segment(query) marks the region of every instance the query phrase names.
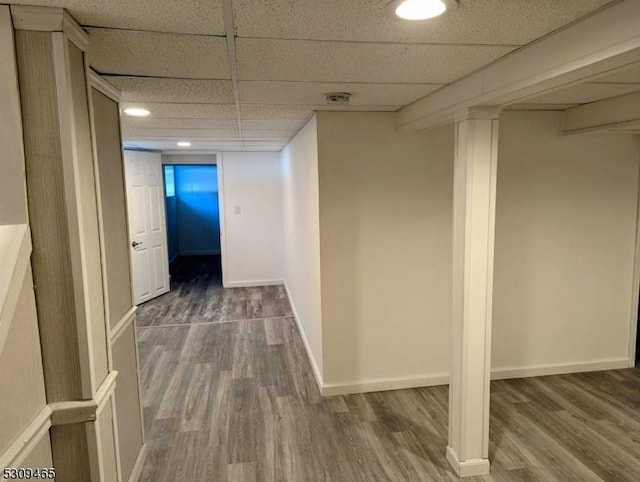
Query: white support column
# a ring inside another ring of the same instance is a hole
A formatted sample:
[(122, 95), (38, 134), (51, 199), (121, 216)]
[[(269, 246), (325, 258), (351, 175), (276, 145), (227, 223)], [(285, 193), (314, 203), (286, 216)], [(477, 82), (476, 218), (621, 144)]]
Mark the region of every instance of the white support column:
[(488, 474), (490, 467), (488, 455), (490, 362), (495, 208), (498, 125), (499, 109), (475, 108), (461, 111), (456, 118), (456, 137), (454, 167), (453, 276), (452, 360), (449, 399), (449, 442), (446, 455), (448, 460), (460, 477)]

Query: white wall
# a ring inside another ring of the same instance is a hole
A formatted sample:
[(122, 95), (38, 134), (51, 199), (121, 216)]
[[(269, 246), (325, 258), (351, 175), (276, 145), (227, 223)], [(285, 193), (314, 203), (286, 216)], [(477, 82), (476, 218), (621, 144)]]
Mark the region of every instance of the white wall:
[[(315, 147), (311, 123), (283, 153), (285, 172), (285, 212), (287, 273), (306, 273), (304, 294), (314, 294), (313, 303), (302, 304), (300, 293), (291, 294), (295, 305), (315, 308), (311, 315), (299, 316), (315, 360), (322, 360), (323, 394), (330, 394), (446, 383), (448, 379), (450, 342), (453, 126), (415, 134), (397, 133), (393, 113), (353, 113), (319, 112), (317, 118), (318, 207), (314, 206)], [(634, 299), (632, 284), (636, 227), (640, 142), (637, 137), (594, 134), (560, 136), (560, 113), (540, 112), (505, 112), (501, 117), (497, 195), (493, 344), (494, 378), (627, 366)], [(320, 229), (321, 290), (310, 282), (309, 264), (317, 261), (314, 212), (318, 209)], [(303, 284), (286, 276), (291, 292)], [(321, 309), (314, 304), (322, 292)]]
[(282, 180), (280, 154), (276, 152), (223, 152), (218, 164), (220, 191), (222, 240), (224, 244), (223, 251), (225, 286), (250, 286), (283, 283), (283, 233)]
[(317, 119), (315, 115), (282, 151), (284, 222), (284, 250), (285, 254), (284, 271), (285, 284), (318, 382), (322, 385), (323, 366), (322, 319), (321, 309), (319, 208)]
[(618, 366), (624, 366), (627, 359), (633, 300), (639, 294), (631, 292), (635, 244), (640, 146), (639, 137), (605, 134), (560, 135), (560, 114), (540, 112), (506, 112), (501, 116), (498, 163), (493, 320), (493, 367), (500, 377), (513, 375), (512, 370), (525, 368), (527, 373), (546, 373)]
[(452, 177), (454, 142), (452, 126), (415, 134), (404, 134), (397, 131), (395, 113), (354, 113), (320, 112), (318, 118), (323, 335), (324, 345), (324, 390), (326, 394), (446, 383), (449, 364), (451, 293)]

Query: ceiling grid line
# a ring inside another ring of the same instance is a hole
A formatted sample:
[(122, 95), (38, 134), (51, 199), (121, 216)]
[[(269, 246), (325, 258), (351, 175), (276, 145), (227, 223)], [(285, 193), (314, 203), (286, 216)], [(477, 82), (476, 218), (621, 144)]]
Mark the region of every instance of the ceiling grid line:
[(223, 20), (227, 41), (229, 63), (230, 65), (232, 87), (236, 110), (236, 114), (238, 126), (239, 136), (241, 140), (241, 144), (244, 148), (244, 141), (239, 93), (238, 74), (235, 39), (235, 28), (233, 14), (233, 5), (232, 0), (223, 0)]

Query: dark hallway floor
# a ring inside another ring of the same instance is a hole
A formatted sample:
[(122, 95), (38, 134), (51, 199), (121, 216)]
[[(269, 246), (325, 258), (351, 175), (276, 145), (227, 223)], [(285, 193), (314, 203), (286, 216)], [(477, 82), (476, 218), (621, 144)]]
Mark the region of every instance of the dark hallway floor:
[[(138, 329), (147, 454), (141, 481), (241, 481), (343, 482), (362, 481), (428, 481), (457, 480), (444, 457), (447, 440), (447, 386), (321, 398), (283, 290), (279, 287), (222, 289), (217, 278), (207, 273), (207, 260), (189, 260), (173, 278), (173, 292), (141, 306)], [(640, 369), (612, 371), (492, 382), (491, 393), (491, 476), (467, 479), (491, 481), (637, 481), (640, 470)]]
[(180, 257), (171, 267), (171, 291), (154, 300), (150, 301), (138, 307), (138, 327), (183, 324), (233, 321), (273, 317), (285, 317), (293, 316), (283, 286), (267, 286), (263, 287), (223, 289), (221, 275), (220, 260), (219, 256), (196, 256)]

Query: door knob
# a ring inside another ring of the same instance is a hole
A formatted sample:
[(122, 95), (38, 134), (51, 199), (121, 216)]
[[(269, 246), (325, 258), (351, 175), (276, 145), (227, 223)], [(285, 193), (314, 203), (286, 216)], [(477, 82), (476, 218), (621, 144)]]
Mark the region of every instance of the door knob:
[(144, 244), (141, 242), (133, 241), (131, 244), (133, 248), (136, 248), (138, 246)]

